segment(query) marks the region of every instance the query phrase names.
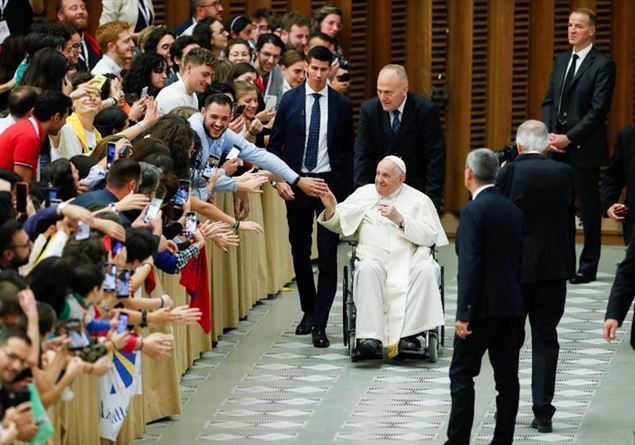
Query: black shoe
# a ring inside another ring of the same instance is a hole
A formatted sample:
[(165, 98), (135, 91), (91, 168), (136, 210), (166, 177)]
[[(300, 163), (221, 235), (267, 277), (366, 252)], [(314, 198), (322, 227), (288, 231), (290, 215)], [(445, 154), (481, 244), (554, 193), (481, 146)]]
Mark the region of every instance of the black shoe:
[(307, 335), (311, 333), (312, 327), (311, 315), (306, 313), (305, 312), (301, 321), (296, 328), (295, 333), (297, 335)]
[(582, 274), (578, 273), (576, 273), (576, 275), (568, 281), (572, 284), (580, 284), (589, 283), (593, 281), (595, 281), (595, 277), (586, 276)]
[(553, 431), (552, 422), (550, 419), (544, 420), (539, 420), (536, 418), (534, 418), (531, 423), (530, 427), (538, 430), (538, 432), (543, 433), (550, 433)]
[(327, 348), (330, 344), (325, 332), (325, 328), (314, 327), (311, 332), (313, 346), (317, 348)]
[(358, 340), (358, 350), (362, 356), (374, 356), (382, 353), (382, 345), (381, 341), (371, 338), (367, 338), (369, 339), (364, 339)]
[(400, 339), (398, 347), (399, 352), (418, 352), (421, 348), (421, 344), (419, 340), (414, 335), (409, 337), (405, 337)]

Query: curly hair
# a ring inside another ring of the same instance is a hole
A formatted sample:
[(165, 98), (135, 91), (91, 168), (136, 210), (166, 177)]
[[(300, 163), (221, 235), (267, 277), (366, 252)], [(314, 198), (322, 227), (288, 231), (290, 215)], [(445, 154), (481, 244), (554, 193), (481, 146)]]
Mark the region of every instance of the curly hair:
[(73, 177), (72, 172), (71, 163), (68, 159), (60, 158), (46, 165), (42, 170), (42, 179), (57, 189), (59, 197), (63, 202), (76, 197), (78, 193)]
[(210, 17), (204, 19), (197, 23), (192, 32), (192, 36), (196, 43), (197, 43), (203, 48), (210, 50), (212, 50), (212, 46), (211, 42), (213, 34), (211, 27), (217, 21), (222, 24), (218, 19)]
[(171, 30), (161, 27), (151, 32), (146, 41), (144, 47), (144, 52), (155, 52), (156, 54), (158, 44), (163, 37), (167, 35), (171, 35), (176, 40), (176, 36)]
[(167, 70), (167, 62), (165, 58), (155, 52), (145, 52), (134, 58), (130, 68), (124, 77), (122, 85), (124, 91), (129, 102), (133, 102), (136, 100), (129, 100), (129, 98), (140, 98), (142, 89), (147, 86), (148, 88), (148, 95), (156, 97), (159, 91), (151, 83), (151, 76), (154, 70)]
[[(174, 173), (181, 179), (189, 179), (189, 172), (191, 159), (188, 153), (194, 142), (194, 132), (191, 128), (187, 120), (181, 117), (168, 114), (162, 117), (153, 127), (150, 133), (151, 137), (161, 140), (170, 148), (170, 154), (174, 162)], [(196, 159), (196, 154), (192, 154), (192, 158)]]

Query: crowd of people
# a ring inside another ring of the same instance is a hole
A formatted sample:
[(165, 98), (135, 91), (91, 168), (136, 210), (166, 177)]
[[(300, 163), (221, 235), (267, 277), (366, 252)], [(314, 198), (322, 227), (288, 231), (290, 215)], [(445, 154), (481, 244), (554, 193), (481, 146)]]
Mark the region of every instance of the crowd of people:
[[(225, 251), (239, 245), (241, 232), (263, 233), (262, 225), (250, 219), (250, 198), (270, 182), (286, 206), (289, 240), (303, 317), (295, 332), (322, 349), (330, 344), (325, 331), (336, 291), (338, 233), (360, 235), (357, 302), (360, 352), (372, 355), (388, 346), (391, 355), (421, 347), (419, 332), (444, 323), (438, 288), (438, 267), (430, 258), (431, 247), (448, 243), (438, 217), (445, 180), (445, 142), (439, 111), (434, 102), (409, 91), (407, 73), (401, 65), (386, 65), (377, 77), (377, 96), (362, 104), (358, 129), (354, 135), (352, 102), (345, 96), (350, 86), (350, 66), (341, 49), (342, 9), (327, 4), (308, 17), (294, 11), (280, 16), (268, 8), (226, 18), (221, 0), (190, 0), (191, 18), (172, 29), (156, 25), (152, 0), (103, 2), (102, 17), (89, 17), (84, 0), (58, 0), (55, 17), (32, 22), (32, 14), (43, 12), (43, 1), (7, 1), (2, 4), (5, 25), (0, 62), (0, 108), (8, 110), (0, 125), (0, 387), (1, 444), (48, 438), (52, 428), (43, 408), (73, 397), (70, 383), (83, 373), (105, 380), (118, 378), (113, 361), (166, 360), (173, 354), (173, 336), (163, 333), (139, 334), (148, 325), (199, 324), (209, 333), (210, 316), (193, 297), (189, 305), (177, 306), (169, 294), (141, 298), (156, 269), (173, 275), (206, 262), (205, 245), (210, 242)], [(511, 443), (518, 401), (518, 351), (524, 340), (524, 318), (529, 315), (533, 346), (534, 428), (550, 432), (558, 349), (556, 328), (564, 307), (567, 278), (577, 285), (595, 279), (599, 254), (598, 222), (601, 214), (597, 172), (606, 155), (606, 131), (602, 130), (614, 81), (614, 64), (592, 46), (596, 14), (581, 8), (570, 15), (569, 40), (575, 50), (558, 58), (543, 108), (545, 124), (529, 120), (517, 132), (518, 159), (502, 170), (493, 193), (499, 159), (488, 150), (473, 151), (467, 159), (466, 184), (474, 199), (462, 213), (458, 237), (459, 289), (454, 355), (450, 372), (453, 404), (447, 443), (468, 444), (474, 396), (472, 378), (478, 373), (481, 355), (489, 348), (500, 394), (494, 443)], [(627, 177), (616, 164), (611, 193), (604, 193), (603, 208), (615, 219), (626, 219), (628, 207), (616, 201)], [(586, 242), (577, 275), (573, 247), (574, 195), (580, 199)], [(115, 441), (123, 420), (107, 414), (100, 435)], [(318, 277), (316, 286), (311, 260), (313, 232), (317, 220)], [(623, 303), (606, 325), (609, 340), (625, 315)], [(233, 196), (233, 212), (227, 213), (216, 204), (220, 192)], [(548, 233), (534, 208), (552, 205)], [(534, 168), (556, 179), (538, 184), (528, 178)], [(102, 407), (112, 395), (108, 386), (99, 395)], [(560, 163), (543, 157), (548, 150), (558, 155)], [(522, 232), (522, 219), (537, 231)], [(98, 20), (94, 37), (87, 25)]]

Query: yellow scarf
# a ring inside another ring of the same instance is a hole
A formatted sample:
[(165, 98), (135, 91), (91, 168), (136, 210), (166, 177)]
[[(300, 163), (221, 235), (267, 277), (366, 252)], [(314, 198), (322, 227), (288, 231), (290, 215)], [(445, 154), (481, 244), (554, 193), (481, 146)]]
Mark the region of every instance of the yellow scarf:
[[(85, 134), (85, 130), (77, 114), (74, 111), (67, 119), (66, 121), (73, 129), (79, 140), (83, 150), (83, 154), (88, 155), (91, 151), (88, 146), (86, 140)], [(99, 131), (93, 126), (92, 130), (95, 134), (97, 144), (101, 141), (102, 137)]]

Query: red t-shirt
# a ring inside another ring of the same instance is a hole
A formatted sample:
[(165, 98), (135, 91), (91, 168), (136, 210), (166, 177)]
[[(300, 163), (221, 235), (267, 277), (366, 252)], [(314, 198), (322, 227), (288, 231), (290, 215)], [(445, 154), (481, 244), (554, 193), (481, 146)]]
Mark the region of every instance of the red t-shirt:
[(34, 117), (20, 121), (10, 127), (0, 135), (0, 168), (7, 170), (14, 171), (14, 167), (17, 165), (32, 169), (34, 180), (37, 176), (37, 171), (41, 146), (44, 140), (42, 128), (40, 122)]

